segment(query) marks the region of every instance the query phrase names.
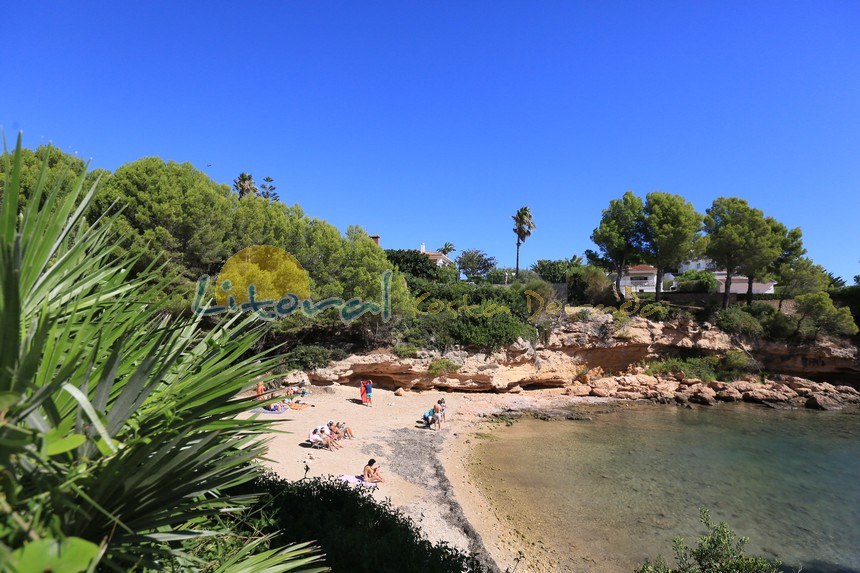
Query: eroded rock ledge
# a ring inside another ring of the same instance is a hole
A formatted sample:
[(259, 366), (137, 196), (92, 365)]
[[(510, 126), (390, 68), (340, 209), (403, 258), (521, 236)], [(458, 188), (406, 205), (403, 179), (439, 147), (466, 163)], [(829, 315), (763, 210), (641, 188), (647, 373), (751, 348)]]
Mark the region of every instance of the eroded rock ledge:
[[(443, 354), (433, 351), (419, 351), (417, 358), (400, 358), (385, 349), (348, 357), (321, 369), (290, 375), (290, 382), (308, 380), (316, 384), (349, 384), (363, 378), (372, 378), (377, 386), (410, 390), (441, 389), (481, 392), (518, 392), (530, 387), (564, 387), (570, 395), (611, 397), (631, 400), (642, 399), (712, 404), (718, 401), (744, 401), (776, 406), (804, 406), (828, 409), (848, 403), (860, 403), (860, 393), (842, 381), (860, 381), (860, 365), (857, 348), (846, 343), (826, 341), (811, 345), (739, 342), (713, 326), (678, 322), (655, 323), (636, 316), (626, 326), (618, 326), (608, 314), (583, 322), (568, 322), (554, 329), (545, 344), (533, 345), (523, 340), (493, 353), (453, 350)], [(645, 360), (658, 358), (674, 351), (691, 351), (720, 354), (733, 349), (743, 350), (755, 358), (766, 372), (775, 373), (766, 380), (753, 379), (733, 382), (704, 382), (678, 375), (656, 377), (646, 375), (640, 365)], [(438, 358), (445, 358), (457, 365), (457, 371), (436, 376), (427, 373), (431, 363)], [(834, 384), (821, 380), (832, 376)]]

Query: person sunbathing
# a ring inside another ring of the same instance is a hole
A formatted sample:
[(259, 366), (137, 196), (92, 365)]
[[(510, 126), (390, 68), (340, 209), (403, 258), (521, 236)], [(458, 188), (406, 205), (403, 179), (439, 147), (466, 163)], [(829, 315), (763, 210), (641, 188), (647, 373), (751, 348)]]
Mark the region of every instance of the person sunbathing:
[(314, 428), (309, 435), (308, 440), (312, 445), (319, 444), (325, 446), (329, 451), (333, 451), (332, 444), (331, 440), (326, 436), (320, 433), (318, 428)]
[(329, 421), (327, 425), (331, 436), (335, 441), (339, 441), (344, 437), (338, 426), (336, 425), (334, 421)]
[(364, 469), (363, 474), (363, 480), (367, 483), (382, 483), (385, 481), (380, 472), (380, 466), (376, 466), (376, 459), (370, 459)]
[(334, 449), (340, 449), (344, 447), (343, 445), (337, 443), (334, 435), (328, 426), (321, 426), (319, 429), (320, 433), (325, 437), (330, 440), (331, 444)]
[(355, 439), (354, 435), (351, 429), (345, 422), (342, 421), (338, 423), (338, 428), (345, 437), (349, 439)]
[[(262, 407), (266, 410), (273, 412), (278, 412), (282, 411), (282, 405), (276, 402), (274, 403), (268, 404)], [(268, 399), (274, 399), (274, 394), (270, 394)]]

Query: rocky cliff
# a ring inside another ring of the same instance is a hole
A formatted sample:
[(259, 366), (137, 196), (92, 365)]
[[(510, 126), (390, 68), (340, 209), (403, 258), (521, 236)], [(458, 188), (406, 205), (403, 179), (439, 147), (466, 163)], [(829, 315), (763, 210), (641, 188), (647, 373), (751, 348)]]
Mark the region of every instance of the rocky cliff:
[[(764, 398), (752, 391), (782, 391), (788, 401), (824, 392), (845, 393), (810, 386), (814, 392), (799, 393), (780, 380), (801, 377), (841, 384), (860, 381), (860, 365), (857, 348), (846, 343), (827, 341), (812, 345), (789, 345), (766, 342), (741, 342), (710, 325), (691, 322), (652, 322), (636, 316), (623, 325), (608, 315), (600, 315), (586, 321), (569, 321), (554, 328), (545, 343), (532, 344), (522, 340), (497, 352), (488, 353), (453, 350), (443, 354), (433, 351), (420, 351), (417, 358), (399, 358), (385, 349), (332, 362), (328, 367), (296, 375), (293, 381), (308, 379), (317, 384), (344, 384), (371, 377), (378, 386), (420, 390), (434, 388), (462, 391), (516, 392), (528, 387), (568, 387), (574, 394), (707, 402), (711, 399), (736, 399), (763, 402)], [(687, 352), (721, 354), (732, 349), (740, 349), (752, 356), (774, 378), (765, 385), (753, 381), (696, 385), (675, 377), (659, 379), (644, 375), (640, 363), (667, 355)], [(434, 376), (427, 373), (431, 363), (438, 358), (446, 358), (457, 366), (457, 371)], [(742, 384), (759, 384), (749, 388)]]

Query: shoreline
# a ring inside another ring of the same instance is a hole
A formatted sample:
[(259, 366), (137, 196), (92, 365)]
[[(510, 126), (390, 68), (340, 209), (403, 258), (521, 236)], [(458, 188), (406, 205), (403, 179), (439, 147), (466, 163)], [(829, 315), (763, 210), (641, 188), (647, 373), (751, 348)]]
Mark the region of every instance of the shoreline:
[[(280, 418), (277, 430), (290, 433), (272, 434), (265, 465), (287, 479), (300, 479), (306, 474), (311, 477), (360, 473), (367, 460), (372, 457), (378, 460), (386, 480), (373, 495), (379, 499), (386, 499), (412, 519), (432, 543), (444, 541), (457, 548), (475, 554), (490, 571), (542, 572), (552, 570), (553, 554), (539, 541), (520, 533), (505, 512), (497, 510), (483, 493), (472, 472), (474, 448), (498, 424), (527, 415), (540, 419), (591, 420), (592, 414), (635, 407), (637, 401), (610, 398), (580, 397), (564, 394), (562, 389), (543, 389), (514, 394), (457, 393), (434, 390), (405, 392), (399, 397), (389, 390), (375, 389), (373, 408), (361, 406), (355, 386), (310, 386), (313, 394), (306, 399), (316, 407), (277, 415), (261, 414)], [(330, 419), (347, 420), (357, 438), (338, 451), (312, 450), (303, 444), (309, 429)], [(420, 422), (421, 413), (443, 397), (448, 404), (447, 420), (440, 431), (422, 429)], [(589, 411), (571, 415), (570, 408), (579, 406)]]
[[(359, 474), (369, 458), (377, 459), (386, 480), (373, 495), (381, 499), (385, 498), (411, 518), (432, 543), (444, 541), (459, 549), (476, 554), (490, 571), (504, 571), (506, 567), (513, 569), (517, 555), (515, 548), (522, 541), (488, 509), (488, 505), (469, 476), (468, 468), (475, 435), (499, 419), (493, 415), (522, 412), (555, 411), (577, 404), (608, 404), (616, 401), (604, 398), (567, 396), (561, 389), (540, 389), (521, 394), (469, 394), (434, 390), (406, 392), (400, 397), (390, 390), (375, 388), (373, 408), (361, 406), (355, 386), (310, 386), (312, 394), (305, 399), (315, 407), (279, 414), (258, 414), (277, 419), (276, 433), (271, 434), (265, 466), (288, 479)], [(331, 420), (346, 420), (356, 435), (356, 440), (347, 440), (343, 449), (333, 452), (310, 448), (304, 443), (311, 428)], [(447, 420), (440, 431), (422, 429), (419, 422), (422, 412), (444, 397), (448, 405)], [(517, 571), (525, 571), (521, 563)]]

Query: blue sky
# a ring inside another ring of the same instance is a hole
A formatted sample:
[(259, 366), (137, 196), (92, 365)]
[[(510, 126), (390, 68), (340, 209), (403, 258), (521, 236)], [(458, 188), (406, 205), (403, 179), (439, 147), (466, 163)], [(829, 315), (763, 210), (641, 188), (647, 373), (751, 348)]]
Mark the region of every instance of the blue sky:
[(511, 216), (522, 205), (530, 205), (538, 228), (521, 250), (524, 263), (582, 253), (606, 203), (629, 189), (642, 196), (657, 189), (685, 195), (702, 211), (719, 195), (737, 195), (792, 227), (800, 225), (811, 257), (848, 280), (860, 271), (860, 242), (857, 238), (860, 197), (860, 2), (486, 2), (117, 2), (13, 3), (5, 8), (5, 47), (0, 63), (0, 120), (8, 140), (20, 128), (30, 148), (48, 141), (110, 169), (147, 155), (191, 162), (218, 182), (230, 182), (241, 171), (275, 178), (281, 198), (344, 229), (353, 222), (381, 235), (386, 248), (435, 248), (450, 240), (460, 249), (479, 248), (512, 266), (516, 252)]

